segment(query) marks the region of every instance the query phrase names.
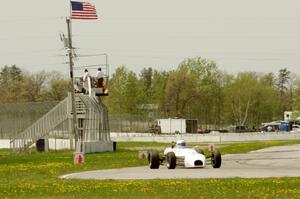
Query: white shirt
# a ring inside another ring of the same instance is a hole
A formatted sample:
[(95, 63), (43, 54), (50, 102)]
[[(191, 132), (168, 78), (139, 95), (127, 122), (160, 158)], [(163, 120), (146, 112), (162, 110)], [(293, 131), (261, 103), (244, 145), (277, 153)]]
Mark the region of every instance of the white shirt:
[(83, 85), (86, 89), (88, 87), (88, 83), (87, 78), (90, 77), (89, 73), (87, 72), (86, 71), (83, 77)]
[(96, 76), (97, 79), (103, 78), (104, 76), (103, 72), (101, 71), (97, 71)]

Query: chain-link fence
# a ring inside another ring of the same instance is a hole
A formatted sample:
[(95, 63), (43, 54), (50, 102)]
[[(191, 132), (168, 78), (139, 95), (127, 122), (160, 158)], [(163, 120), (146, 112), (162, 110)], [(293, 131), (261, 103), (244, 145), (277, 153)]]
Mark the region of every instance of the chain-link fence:
[[(4, 104), (0, 105), (0, 139), (9, 139), (15, 137), (16, 134), (21, 132), (28, 127), (58, 104), (58, 101), (53, 101), (49, 102), (32, 102), (24, 103), (8, 104)], [(146, 114), (142, 115), (109, 115), (109, 127), (111, 132), (149, 132), (149, 128), (155, 123), (155, 118)], [(69, 122), (65, 122), (56, 128), (57, 129), (48, 136), (50, 137), (62, 137), (66, 138), (68, 135)]]
[(30, 102), (26, 103), (6, 104), (1, 104), (0, 107), (0, 139), (8, 139), (13, 137), (18, 133), (22, 131), (26, 128), (32, 124), (38, 119), (54, 107), (58, 102), (59, 101), (52, 101), (50, 102)]
[(150, 117), (146, 114), (144, 115), (109, 115), (109, 120), (110, 128), (111, 132), (149, 132), (149, 127), (153, 125), (155, 123), (155, 119), (157, 118)]

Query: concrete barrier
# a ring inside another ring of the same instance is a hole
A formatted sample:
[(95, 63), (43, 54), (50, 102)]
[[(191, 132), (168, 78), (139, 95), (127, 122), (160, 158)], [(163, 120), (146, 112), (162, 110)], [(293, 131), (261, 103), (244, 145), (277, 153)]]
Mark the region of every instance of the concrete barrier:
[(0, 148), (10, 148), (10, 140), (8, 139), (0, 139)]
[[(84, 142), (83, 147), (84, 153), (102, 152), (105, 151), (113, 151), (113, 142), (111, 141), (105, 142), (107, 141), (100, 141), (98, 142)], [(55, 139), (49, 138), (47, 144), (50, 150), (59, 150), (70, 149), (70, 140), (68, 139)], [(8, 139), (0, 139), (0, 150), (2, 147), (2, 149), (6, 148), (6, 149), (10, 148), (10, 140)], [(35, 144), (31, 145), (34, 146), (35, 146)], [(75, 143), (75, 141), (72, 142)]]
[[(199, 134), (161, 134), (161, 135), (146, 133), (111, 133), (111, 137), (112, 141), (120, 142), (121, 141), (144, 142), (156, 142), (169, 143), (176, 140), (183, 139), (189, 142), (211, 142), (215, 143), (228, 142), (258, 141), (277, 140), (300, 140), (300, 133), (290, 132), (267, 132), (269, 133), (263, 132), (265, 133), (221, 133)], [(70, 139), (49, 139), (49, 149), (52, 150), (70, 149)], [(0, 148), (10, 148), (10, 139), (2, 139), (0, 142)], [(94, 147), (87, 146), (87, 150), (95, 151)], [(108, 148), (110, 149), (114, 145), (109, 144)]]
[[(48, 141), (49, 149), (51, 150), (55, 150), (55, 149), (57, 150), (70, 149), (70, 140), (68, 139), (49, 139)], [(6, 148), (10, 148), (10, 140), (8, 139), (0, 139), (0, 150), (2, 147), (2, 149)], [(35, 144), (31, 145), (34, 146), (35, 146)]]
[(164, 134), (156, 135), (158, 134), (140, 133), (111, 133), (111, 139), (115, 141), (126, 141), (147, 142), (159, 142), (168, 143), (176, 140), (183, 139), (189, 142), (232, 142), (253, 141), (276, 140), (295, 140), (300, 139), (300, 133), (286, 132), (281, 132), (259, 133), (221, 133), (199, 134), (170, 134), (166, 135)]
[(98, 141), (96, 142), (83, 142), (83, 153), (87, 153), (104, 152), (112, 152), (113, 150), (113, 142), (111, 141)]

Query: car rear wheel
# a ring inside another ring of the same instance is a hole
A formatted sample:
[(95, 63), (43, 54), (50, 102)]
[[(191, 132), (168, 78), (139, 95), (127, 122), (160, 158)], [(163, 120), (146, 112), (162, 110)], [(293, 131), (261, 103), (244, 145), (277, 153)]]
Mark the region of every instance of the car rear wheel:
[(160, 164), (159, 153), (157, 150), (154, 150), (150, 152), (148, 157), (149, 165), (150, 169), (158, 169)]
[(176, 157), (174, 152), (168, 152), (166, 156), (166, 160), (167, 164), (166, 164), (168, 169), (175, 169), (176, 165)]
[(212, 152), (211, 163), (214, 169), (215, 168), (220, 168), (221, 166), (222, 159), (221, 156), (221, 152), (220, 154), (219, 150), (216, 149)]

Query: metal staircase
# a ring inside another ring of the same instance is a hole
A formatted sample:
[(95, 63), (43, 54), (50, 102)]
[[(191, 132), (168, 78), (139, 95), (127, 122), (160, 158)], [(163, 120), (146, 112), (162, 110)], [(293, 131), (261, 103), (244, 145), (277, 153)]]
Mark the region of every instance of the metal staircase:
[[(23, 152), (29, 149), (38, 140), (42, 138), (46, 138), (56, 127), (64, 122), (67, 122), (71, 120), (72, 116), (71, 96), (70, 95), (62, 101), (51, 110), (26, 129), (18, 134), (15, 138), (12, 139), (10, 143), (11, 147), (15, 153)], [(107, 113), (107, 109), (103, 103), (98, 101), (95, 97), (90, 97), (86, 95), (80, 94), (75, 95), (75, 102), (76, 112), (79, 124), (78, 129), (84, 135), (83, 140), (103, 140), (107, 141), (110, 140), (109, 131), (108, 117)], [(68, 129), (69, 135), (71, 135), (71, 129)]]
[(83, 118), (79, 119), (78, 127), (79, 131), (85, 132), (83, 134), (83, 140), (86, 141), (100, 141), (98, 140), (106, 141), (110, 141), (108, 119), (108, 114), (106, 106), (103, 104), (101, 100), (100, 101), (95, 97), (90, 97), (86, 95), (80, 95), (79, 97), (80, 99), (84, 104), (86, 108), (85, 110), (85, 114)]

